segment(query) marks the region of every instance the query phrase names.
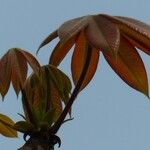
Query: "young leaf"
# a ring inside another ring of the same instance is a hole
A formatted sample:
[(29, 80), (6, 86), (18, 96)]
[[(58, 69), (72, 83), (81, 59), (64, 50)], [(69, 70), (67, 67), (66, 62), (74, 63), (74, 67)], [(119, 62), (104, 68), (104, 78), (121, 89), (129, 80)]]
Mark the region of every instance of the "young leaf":
[(38, 74), (32, 73), (34, 74), (31, 74), (28, 78), (25, 83), (25, 87), (26, 95), (29, 102), (30, 100), (30, 102), (34, 107), (35, 108), (40, 108), (38, 107), (42, 104), (39, 102), (45, 99), (44, 90), (44, 88), (41, 83)]
[(71, 90), (72, 86), (71, 88), (71, 84), (70, 80), (67, 75), (65, 75), (62, 71), (55, 67), (51, 65), (49, 65), (49, 69), (51, 80), (53, 81), (54, 85), (58, 91), (62, 99), (65, 98), (66, 98), (66, 93), (69, 94), (70, 94)]
[(38, 74), (33, 73), (26, 81), (25, 84), (25, 89), (28, 101), (29, 101), (32, 108), (34, 108), (34, 111), (36, 115), (39, 119), (37, 120), (42, 120), (43, 116), (46, 113), (51, 109), (54, 109), (55, 111), (54, 116), (55, 114), (54, 120), (56, 120), (61, 113), (62, 111), (62, 99), (65, 103), (69, 99), (69, 95), (71, 91), (71, 84), (69, 78), (61, 71), (55, 67), (51, 65), (47, 65), (42, 67)]
[(57, 90), (54, 85), (51, 85), (51, 106), (52, 104), (51, 109), (54, 110), (53, 116), (54, 114), (53, 118), (52, 116), (49, 117), (52, 117), (54, 122), (56, 121), (62, 112), (63, 111), (61, 98), (58, 91)]
[(14, 124), (15, 124), (8, 116), (1, 114), (0, 115), (0, 134), (2, 134), (4, 136), (9, 137), (13, 137), (11, 138), (17, 137), (17, 131), (13, 129)]

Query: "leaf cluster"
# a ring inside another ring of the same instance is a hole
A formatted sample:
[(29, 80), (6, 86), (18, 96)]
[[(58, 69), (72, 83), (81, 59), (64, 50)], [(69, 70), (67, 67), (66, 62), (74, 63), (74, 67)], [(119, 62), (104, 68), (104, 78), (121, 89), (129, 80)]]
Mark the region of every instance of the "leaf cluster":
[[(56, 134), (60, 127), (63, 123), (67, 114), (71, 112), (71, 107), (79, 92), (85, 88), (92, 79), (96, 71), (101, 54), (105, 59), (118, 76), (131, 87), (149, 97), (148, 79), (145, 67), (142, 59), (137, 50), (139, 49), (148, 55), (150, 55), (150, 26), (144, 23), (134, 19), (126, 17), (115, 16), (111, 16), (104, 14), (100, 14), (96, 15), (90, 15), (70, 20), (62, 24), (58, 29), (53, 32), (41, 43), (37, 52), (44, 46), (49, 43), (54, 39), (58, 37), (59, 41), (53, 50), (50, 56), (48, 65), (41, 66), (35, 57), (28, 52), (18, 48), (11, 48), (0, 60), (0, 94), (4, 97), (7, 93), (11, 82), (17, 96), (21, 91), (22, 97), (22, 101), (24, 112), (22, 115), (24, 120), (15, 123), (8, 117), (0, 113), (0, 133), (5, 136), (12, 137), (18, 136), (16, 131), (18, 131), (29, 134), (33, 134), (41, 132), (44, 133), (51, 133)], [(71, 94), (71, 82), (68, 76), (59, 69), (57, 68), (71, 48), (73, 51), (71, 65), (72, 79), (74, 84), (74, 88)], [(32, 67), (33, 73), (27, 78), (28, 64)]]

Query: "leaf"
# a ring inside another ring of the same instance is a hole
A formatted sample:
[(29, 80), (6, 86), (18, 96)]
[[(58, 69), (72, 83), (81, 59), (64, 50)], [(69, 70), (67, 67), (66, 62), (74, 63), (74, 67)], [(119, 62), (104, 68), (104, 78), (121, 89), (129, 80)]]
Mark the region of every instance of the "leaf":
[(35, 73), (38, 73), (41, 66), (40, 65), (36, 58), (30, 53), (26, 51), (19, 49), (24, 56), (26, 60), (29, 64)]
[(88, 40), (93, 46), (94, 47), (102, 51), (105, 51), (106, 54), (107, 50), (109, 53), (116, 54), (119, 47), (120, 38), (120, 34), (119, 30), (115, 24), (113, 23), (108, 19), (101, 15), (96, 15), (88, 18), (88, 26), (85, 31), (86, 35), (86, 36)]
[[(132, 19), (132, 18), (116, 16), (117, 17), (109, 17), (109, 19), (116, 23), (120, 29), (121, 32), (131, 39), (131, 43), (135, 46), (139, 48), (141, 50), (149, 55), (150, 55), (150, 26), (138, 20)], [(104, 15), (107, 16), (108, 18), (108, 15)]]
[(56, 66), (58, 66), (69, 51), (71, 49), (75, 42), (76, 38), (76, 36), (70, 39), (65, 43), (63, 44), (60, 42), (57, 44), (52, 53), (49, 60), (49, 64)]
[(9, 137), (13, 137), (11, 138), (17, 137), (17, 131), (11, 128), (13, 127), (15, 123), (7, 116), (2, 114), (0, 114), (0, 134), (2, 134), (4, 136)]
[(55, 110), (53, 114), (55, 116), (51, 116), (51, 115), (48, 117), (52, 117), (54, 122), (56, 121), (62, 112), (63, 110), (62, 105), (61, 98), (59, 94), (59, 93), (55, 87), (56, 86), (51, 85), (51, 100), (52, 108), (51, 109)]
[(88, 23), (87, 25), (87, 18), (89, 17), (80, 17), (78, 18), (77, 18), (67, 21), (60, 26), (58, 30), (58, 35), (60, 39), (61, 44), (62, 43), (65, 43), (71, 38), (78, 34), (80, 31), (86, 27), (87, 27)]
[[(60, 43), (57, 45), (61, 45), (61, 43), (64, 47), (68, 41), (72, 38), (73, 38), (83, 30), (85, 30), (86, 34), (86, 38), (87, 38), (89, 43), (94, 47), (102, 51), (109, 52), (116, 54), (119, 47), (120, 39), (120, 34), (123, 35), (125, 34), (131, 41), (132, 44), (140, 49), (149, 55), (150, 55), (150, 26), (140, 21), (131, 18), (116, 16), (111, 16), (104, 14), (99, 14), (97, 15), (90, 15), (77, 18), (67, 21), (60, 26), (57, 31), (58, 32), (58, 36), (60, 39)], [(65, 55), (62, 56), (63, 59), (64, 57), (68, 51), (66, 51)], [(63, 51), (63, 48), (62, 50), (59, 51)], [(61, 46), (56, 46), (59, 47)]]
[[(56, 120), (61, 113), (62, 111), (62, 100), (61, 102), (62, 97), (60, 96), (60, 92), (58, 92), (58, 90), (54, 84), (55, 81), (53, 80), (52, 76), (53, 72), (51, 67), (50, 69), (50, 66), (43, 66), (42, 69), (42, 71), (39, 77), (42, 80), (39, 80), (40, 84), (40, 86), (35, 86), (39, 88), (33, 89), (32, 94), (33, 92), (33, 105), (36, 110), (37, 111), (41, 114), (41, 118), (43, 118), (44, 112), (46, 112), (52, 109), (56, 110), (55, 111), (53, 118)], [(57, 80), (58, 78), (57, 76), (53, 77)], [(62, 83), (58, 81), (60, 86)], [(41, 91), (43, 92), (40, 92)]]
[(37, 108), (43, 103), (39, 102), (45, 99), (44, 91), (44, 87), (43, 87), (41, 82), (40, 81), (38, 74), (32, 73), (34, 74), (31, 74), (28, 78), (25, 83), (25, 89), (27, 98), (34, 107), (35, 108)]
[(4, 97), (6, 94), (8, 90), (10, 85), (11, 73), (10, 64), (11, 66), (10, 62), (9, 57), (7, 52), (0, 60), (0, 73), (1, 71), (0, 76), (0, 92), (3, 98), (4, 98)]
[(51, 65), (48, 65), (50, 66), (46, 66), (48, 67), (48, 71), (47, 74), (49, 74), (49, 78), (51, 79), (51, 84), (49, 89), (51, 89), (50, 94), (49, 93), (50, 98), (49, 98), (51, 101), (51, 106), (54, 110), (55, 108), (55, 122), (59, 116), (62, 112), (62, 101), (63, 101), (65, 105), (67, 103), (69, 99), (69, 95), (71, 91), (71, 84), (69, 78), (61, 71), (55, 67)]
[[(83, 61), (87, 54), (84, 40), (82, 39), (79, 45), (79, 37), (82, 33), (84, 31), (85, 38), (88, 44), (92, 47), (92, 51), (98, 51), (96, 50), (102, 51), (105, 57), (112, 67), (119, 75), (128, 84), (132, 87), (145, 94), (148, 95), (147, 75), (145, 70), (144, 65), (140, 57), (135, 48), (139, 48), (142, 51), (149, 55), (150, 55), (150, 26), (140, 21), (131, 18), (116, 16), (110, 16), (106, 14), (100, 14), (96, 15), (89, 15), (73, 19), (66, 22), (61, 25), (57, 30), (60, 40), (57, 45), (52, 52), (49, 63), (53, 65), (58, 66), (65, 57), (74, 44), (73, 50), (72, 63), (71, 67), (73, 79), (75, 84), (77, 84), (84, 66), (84, 61)], [(99, 56), (96, 53), (98, 52), (92, 52), (91, 67), (93, 62), (94, 69), (93, 67), (88, 68), (89, 73), (84, 82), (85, 82), (82, 88), (84, 88), (92, 78), (96, 70), (97, 65)], [(134, 68), (135, 65), (132, 63), (127, 53), (134, 53), (131, 57), (135, 58), (141, 69), (141, 73)], [(124, 50), (126, 48), (131, 49), (131, 52), (126, 50)], [(123, 47), (123, 55), (122, 52), (117, 53), (119, 52)], [(119, 61), (120, 64), (116, 63), (116, 60)], [(121, 74), (124, 74), (127, 73), (127, 76)], [(120, 69), (121, 66), (124, 69)], [(138, 75), (135, 75), (136, 73), (137, 71)], [(139, 79), (143, 77), (145, 79)], [(130, 61), (129, 63), (126, 61)]]
[(51, 65), (50, 64), (49, 69), (50, 75), (52, 80), (55, 87), (58, 91), (62, 99), (66, 98), (66, 91), (68, 95), (69, 93), (70, 95), (71, 90), (72, 86), (71, 88), (71, 84), (70, 80), (67, 75), (65, 75), (62, 71), (55, 67)]
[[(83, 70), (83, 68), (85, 64), (87, 57), (86, 57), (88, 52), (87, 47), (87, 40), (85, 39), (84, 32), (81, 32), (81, 33), (76, 43), (72, 58), (72, 60), (71, 67), (74, 84), (76, 85), (80, 77)], [(90, 61), (85, 78), (82, 85), (81, 90), (90, 82), (96, 71), (98, 62), (99, 60), (99, 51), (97, 49), (93, 48), (92, 47), (91, 59), (87, 61)]]
[(71, 91), (71, 84), (69, 78), (61, 71), (55, 67), (51, 65), (45, 65), (47, 66), (43, 66), (38, 74), (33, 73), (27, 80), (25, 83), (25, 89), (28, 101), (29, 101), (32, 108), (34, 108), (34, 111), (38, 119), (37, 118), (38, 122), (44, 119), (42, 119), (46, 112), (47, 113), (50, 109), (54, 109), (55, 111), (54, 115), (55, 115), (54, 119), (56, 120), (61, 113), (62, 111), (62, 99), (65, 103), (69, 98), (69, 95)]
[[(51, 70), (49, 70), (51, 75), (52, 81), (53, 79), (53, 84), (51, 86), (52, 91), (51, 92), (52, 104), (55, 110), (56, 110), (55, 117), (56, 115), (55, 120), (57, 120), (57, 119), (61, 113), (62, 111), (62, 104), (61, 104), (59, 99), (60, 99), (64, 102), (65, 106), (68, 102), (70, 97), (71, 89), (72, 88), (71, 83), (69, 79), (63, 72), (59, 70), (55, 67), (51, 65)], [(71, 117), (71, 110), (70, 108), (69, 114)], [(54, 102), (53, 100), (54, 98)]]
[[(25, 83), (24, 86), (24, 90), (26, 95), (26, 99), (22, 102), (24, 102), (23, 105), (24, 110), (26, 118), (27, 121), (31, 122), (36, 125), (37, 125), (38, 121), (39, 123), (39, 118), (43, 118), (41, 116), (42, 116), (44, 111), (45, 111), (45, 104), (44, 100), (45, 98), (44, 89), (40, 82), (40, 80), (38, 76), (38, 74), (34, 73), (32, 73), (28, 78)], [(31, 121), (30, 117), (33, 116), (34, 120), (34, 123), (32, 122), (33, 118)], [(32, 115), (29, 114), (31, 113)], [(41, 110), (42, 108), (42, 112)], [(40, 114), (40, 117), (39, 115)]]
[(40, 45), (36, 53), (37, 54), (41, 48), (50, 42), (54, 39), (57, 38), (58, 34), (58, 31), (56, 30), (53, 32), (45, 39), (44, 40)]
[(9, 51), (9, 59), (11, 63), (10, 70), (11, 68), (11, 78), (14, 89), (17, 95), (19, 94), (20, 88), (20, 84), (22, 87), (26, 79), (27, 75), (27, 63), (25, 59), (23, 57), (21, 52), (16, 50), (13, 50), (13, 49)]
[(13, 86), (17, 96), (20, 90), (20, 85), (22, 88), (27, 77), (27, 72), (28, 68), (27, 67), (27, 63), (29, 63), (29, 64), (36, 73), (39, 71), (40, 67), (40, 65), (33, 55), (32, 55), (29, 53), (24, 51), (24, 50), (17, 48), (11, 48), (0, 60), (0, 69), (1, 73), (0, 78), (0, 92), (3, 97), (5, 96), (8, 91), (10, 84), (11, 80), (13, 85)]
[(118, 53), (117, 58), (113, 57), (110, 57), (110, 56), (103, 53), (105, 57), (105, 58), (114, 71), (130, 86), (135, 89), (141, 92), (147, 96), (149, 96), (148, 89), (148, 81), (146, 71), (142, 60), (137, 51), (127, 39), (123, 37), (121, 37), (121, 41), (120, 46)]

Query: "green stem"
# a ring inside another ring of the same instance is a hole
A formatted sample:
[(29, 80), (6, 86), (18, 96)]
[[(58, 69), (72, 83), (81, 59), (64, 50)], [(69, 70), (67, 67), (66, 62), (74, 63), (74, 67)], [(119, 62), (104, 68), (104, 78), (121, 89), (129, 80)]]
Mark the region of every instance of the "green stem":
[(92, 48), (87, 42), (87, 55), (85, 59), (85, 64), (84, 64), (82, 72), (80, 77), (74, 89), (68, 102), (60, 116), (52, 128), (50, 132), (53, 134), (56, 134), (64, 120), (68, 113), (71, 108), (72, 105), (77, 96), (80, 91), (82, 85), (86, 75), (90, 62), (91, 58)]

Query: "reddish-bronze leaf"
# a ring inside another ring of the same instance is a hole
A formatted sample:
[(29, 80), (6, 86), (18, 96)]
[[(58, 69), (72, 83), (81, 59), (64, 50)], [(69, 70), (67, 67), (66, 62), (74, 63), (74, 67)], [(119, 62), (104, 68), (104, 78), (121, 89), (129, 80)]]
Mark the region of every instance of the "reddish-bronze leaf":
[(3, 98), (4, 98), (4, 97), (6, 94), (9, 88), (10, 84), (11, 76), (11, 72), (10, 65), (11, 65), (9, 57), (8, 52), (0, 59), (0, 73), (1, 71), (0, 76), (0, 92)]
[(27, 99), (29, 100), (30, 104), (32, 104), (34, 108), (39, 108), (39, 107), (42, 102), (40, 101), (44, 101), (45, 97), (44, 91), (44, 87), (42, 85), (38, 76), (36, 76), (38, 75), (34, 73), (32, 74), (28, 77), (28, 78), (25, 83), (25, 88)]
[(127, 24), (128, 24), (128, 26), (134, 31), (130, 31), (129, 29), (124, 31), (124, 29), (122, 29), (125, 33), (126, 34), (132, 39), (130, 40), (134, 42), (131, 43), (134, 45), (149, 55), (150, 55), (150, 25), (148, 25), (142, 22), (131, 18), (123, 17), (117, 17), (120, 19)]
[(36, 58), (30, 53), (26, 51), (19, 49), (24, 57), (25, 57), (25, 59), (29, 64), (35, 73), (39, 73), (38, 72), (40, 68), (40, 65)]
[[(92, 46), (92, 50), (95, 51), (99, 50), (103, 52), (108, 62), (110, 62), (113, 69), (120, 75), (122, 79), (126, 81), (129, 85), (147, 95), (148, 95), (148, 91), (147, 78), (144, 66), (142, 61), (140, 57), (135, 48), (138, 48), (150, 56), (150, 26), (144, 23), (134, 19), (125, 17), (115, 16), (111, 16), (104, 14), (100, 14), (96, 15), (90, 15), (77, 18), (68, 21), (61, 25), (58, 29), (58, 37), (61, 39), (53, 51), (49, 63), (58, 66), (63, 59), (66, 55), (71, 47), (75, 44), (76, 46), (73, 53), (72, 60), (72, 74), (75, 85), (76, 84), (81, 74), (83, 67), (82, 69), (84, 63), (83, 58), (85, 58), (86, 54), (84, 42), (80, 42), (80, 46), (77, 46), (79, 41), (78, 37), (84, 30), (85, 34), (88, 44)], [(91, 70), (91, 77), (93, 76), (95, 71), (97, 62), (96, 63), (95, 57), (99, 56), (93, 52), (91, 53), (96, 56), (91, 56), (93, 61), (95, 60), (94, 65), (95, 63), (95, 68), (90, 67), (88, 70)], [(137, 68), (134, 68), (134, 64), (129, 60), (133, 57), (135, 59), (142, 71), (137, 71)], [(88, 80), (87, 78), (85, 85), (87, 84), (90, 79), (90, 74)], [(121, 62), (116, 65), (116, 59)], [(134, 56), (127, 57), (127, 53)], [(125, 48), (130, 48), (131, 50), (125, 50)], [(124, 71), (127, 75), (122, 75)], [(122, 39), (120, 43), (120, 36)], [(120, 51), (118, 56), (118, 50)], [(120, 69), (121, 65), (123, 69)], [(81, 65), (82, 67), (77, 68)], [(76, 47), (80, 47), (80, 49)], [(122, 51), (119, 49), (123, 49)], [(137, 76), (135, 72), (137, 72)]]
[(95, 47), (100, 50), (114, 54), (117, 52), (119, 46), (120, 40), (120, 35), (119, 30), (116, 25), (103, 16), (101, 15), (97, 15), (93, 16), (89, 16), (88, 19), (88, 27), (86, 29), (86, 36), (89, 42)]
[(72, 38), (84, 29), (86, 32), (86, 36), (88, 40), (92, 45), (94, 47), (100, 50), (105, 51), (105, 53), (110, 51), (112, 54), (117, 52), (119, 46), (120, 34), (123, 35), (125, 34), (130, 40), (131, 43), (135, 46), (139, 48), (143, 51), (149, 55), (150, 55), (150, 26), (144, 23), (137, 20), (131, 18), (115, 16), (111, 16), (104, 14), (101, 14), (97, 15), (91, 15), (85, 16), (78, 18), (73, 19), (66, 22), (59, 27), (57, 31), (58, 32), (58, 36), (60, 39), (60, 43), (57, 45), (66, 45), (67, 41)]
[(135, 89), (141, 92), (147, 96), (149, 96), (148, 85), (148, 81), (147, 76), (143, 62), (137, 51), (128, 40), (123, 37), (121, 37), (121, 41), (117, 57), (111, 57), (108, 55), (104, 53), (105, 58), (114, 71), (129, 85)]
[(27, 63), (23, 56), (22, 55), (20, 51), (16, 50), (13, 50), (13, 49), (9, 51), (9, 59), (11, 62), (11, 67), (10, 65), (11, 71), (11, 80), (15, 91), (17, 95), (18, 95), (18, 94), (20, 90), (20, 84), (22, 87), (24, 83), (27, 76)]
[[(72, 72), (73, 80), (75, 84), (76, 85), (80, 77), (83, 70), (84, 65), (85, 65), (87, 53), (88, 53), (87, 48), (87, 44), (88, 44), (83, 31), (82, 33), (81, 31), (81, 33), (78, 39), (77, 40), (73, 54), (72, 59), (71, 67)], [(85, 78), (81, 87), (81, 90), (90, 82), (96, 71), (98, 62), (99, 60), (99, 56), (100, 52), (95, 48), (92, 48), (91, 59), (87, 61), (90, 61)]]
[(34, 57), (34, 56), (27, 52), (18, 48), (12, 48), (1, 58), (0, 63), (0, 69), (1, 73), (0, 78), (0, 92), (3, 97), (4, 97), (8, 90), (10, 85), (10, 81), (12, 81), (13, 86), (17, 96), (20, 90), (20, 86), (24, 87), (23, 86), (27, 76), (27, 72), (28, 68), (27, 67), (27, 63), (29, 63), (29, 64), (36, 73), (39, 71), (40, 67), (39, 63), (38, 62)]
[(126, 38), (127, 39), (131, 42), (129, 43), (133, 43), (131, 44), (134, 45), (136, 47), (149, 55), (150, 55), (149, 48), (148, 46), (143, 43), (139, 41), (135, 41), (137, 40), (130, 38), (128, 35), (128, 37), (125, 35), (124, 35)]
[(150, 55), (150, 27), (149, 25), (142, 22), (141, 21), (126, 17), (122, 17), (118, 16), (114, 17), (111, 17), (107, 15), (103, 15), (107, 17), (112, 21), (115, 22), (122, 33), (127, 35), (131, 40), (131, 42), (132, 44), (140, 49), (149, 55)]
[(83, 29), (87, 27), (88, 23), (87, 25), (87, 18), (89, 17), (79, 17), (81, 18), (76, 18), (68, 21), (64, 23), (59, 27), (58, 31), (58, 35), (60, 39), (60, 42), (64, 44), (65, 43), (71, 38), (73, 37)]
[(119, 42), (120, 38), (119, 30), (116, 25), (103, 16), (101, 15), (91, 15), (83, 17), (74, 19), (73, 19), (64, 23), (63, 26), (62, 24), (58, 30), (58, 34), (61, 43), (65, 43), (67, 41), (75, 35), (80, 32), (84, 29), (86, 29), (86, 34), (87, 38), (92, 45), (98, 49), (104, 50), (106, 51), (116, 52), (119, 46)]
[(40, 45), (36, 53), (38, 53), (40, 49), (41, 48), (49, 43), (54, 39), (58, 37), (58, 31), (56, 30), (53, 32), (45, 39), (44, 40)]
[(56, 110), (55, 111), (54, 116), (55, 114), (54, 118), (54, 121), (56, 121), (62, 112), (62, 105), (61, 98), (57, 90), (54, 85), (51, 85), (51, 99), (52, 109)]
[(68, 52), (72, 47), (74, 45), (76, 38), (76, 36), (72, 38), (67, 41), (66, 43), (62, 44), (59, 42), (54, 49), (52, 53), (50, 58), (49, 63), (50, 64), (57, 66), (59, 65)]

